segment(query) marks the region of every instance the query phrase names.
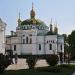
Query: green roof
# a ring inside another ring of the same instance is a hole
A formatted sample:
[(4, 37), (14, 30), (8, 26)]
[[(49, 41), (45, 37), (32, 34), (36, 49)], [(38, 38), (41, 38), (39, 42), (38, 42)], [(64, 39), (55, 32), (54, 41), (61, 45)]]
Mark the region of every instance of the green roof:
[(40, 25), (45, 25), (46, 27), (46, 24), (42, 21), (38, 19), (27, 19), (23, 21), (22, 20), (21, 25), (29, 25), (33, 24)]

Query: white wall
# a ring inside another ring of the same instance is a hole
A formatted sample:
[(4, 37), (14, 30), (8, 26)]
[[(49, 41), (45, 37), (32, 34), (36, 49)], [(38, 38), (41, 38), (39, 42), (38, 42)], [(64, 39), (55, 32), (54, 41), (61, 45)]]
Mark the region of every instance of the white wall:
[(6, 25), (0, 18), (0, 53), (6, 54), (5, 53), (5, 29)]
[[(58, 52), (63, 52), (64, 54), (64, 38), (60, 36), (58, 38)], [(60, 45), (61, 46), (62, 44), (62, 51), (61, 49)]]
[[(45, 54), (44, 47), (44, 36), (37, 36), (37, 54)], [(39, 43), (41, 46), (41, 50), (39, 50)]]
[[(45, 41), (45, 48), (46, 54), (52, 54), (57, 53), (57, 43), (56, 45), (57, 40), (57, 36), (55, 35), (48, 35), (50, 36), (46, 36)], [(52, 44), (52, 50), (49, 50), (49, 44)], [(48, 44), (47, 42), (48, 40)], [(54, 44), (53, 42), (54, 40)], [(52, 42), (51, 43), (51, 41), (52, 41)]]

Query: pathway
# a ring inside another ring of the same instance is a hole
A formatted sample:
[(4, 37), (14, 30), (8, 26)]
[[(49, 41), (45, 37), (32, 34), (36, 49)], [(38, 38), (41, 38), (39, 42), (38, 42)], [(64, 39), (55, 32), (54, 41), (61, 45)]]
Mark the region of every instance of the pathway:
[[(18, 59), (18, 63), (16, 64), (9, 65), (6, 69), (7, 70), (14, 70), (23, 69), (27, 69), (28, 67), (27, 62), (26, 64), (26, 59)], [(36, 67), (48, 66), (48, 65), (45, 60), (41, 60), (37, 61), (35, 68)]]

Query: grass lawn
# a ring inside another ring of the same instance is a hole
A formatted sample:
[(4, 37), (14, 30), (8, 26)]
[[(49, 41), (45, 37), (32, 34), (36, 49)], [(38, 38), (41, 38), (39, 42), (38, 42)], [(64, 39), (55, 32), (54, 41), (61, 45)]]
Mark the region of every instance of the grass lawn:
[(71, 75), (73, 71), (74, 73), (75, 69), (75, 65), (60, 65), (62, 66), (57, 66), (53, 67), (49, 66), (50, 67), (42, 67), (29, 70), (27, 69), (23, 69), (15, 71), (16, 70), (12, 71), (14, 70), (10, 71), (11, 70), (7, 71), (6, 71), (0, 74), (1, 75)]

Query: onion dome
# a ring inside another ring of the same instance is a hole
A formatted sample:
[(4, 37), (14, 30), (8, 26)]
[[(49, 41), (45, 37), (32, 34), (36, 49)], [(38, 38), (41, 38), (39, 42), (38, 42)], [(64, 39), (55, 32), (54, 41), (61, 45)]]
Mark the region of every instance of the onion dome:
[(32, 5), (32, 9), (30, 13), (31, 19), (34, 19), (35, 17), (35, 12), (33, 8), (35, 8), (33, 6), (33, 2)]

